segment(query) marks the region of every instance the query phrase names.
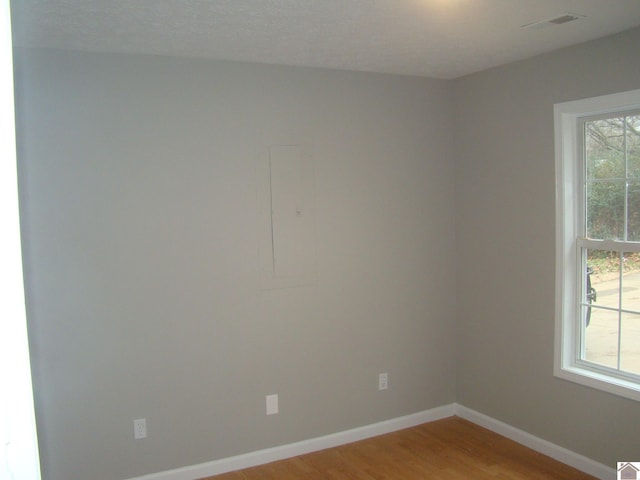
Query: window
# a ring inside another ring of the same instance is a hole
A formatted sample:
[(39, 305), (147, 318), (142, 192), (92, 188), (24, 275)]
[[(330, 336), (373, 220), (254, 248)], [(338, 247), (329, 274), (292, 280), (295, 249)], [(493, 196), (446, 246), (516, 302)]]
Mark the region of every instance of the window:
[(555, 105), (557, 212), (556, 273), (556, 337), (555, 370), (556, 376), (640, 401), (640, 90)]

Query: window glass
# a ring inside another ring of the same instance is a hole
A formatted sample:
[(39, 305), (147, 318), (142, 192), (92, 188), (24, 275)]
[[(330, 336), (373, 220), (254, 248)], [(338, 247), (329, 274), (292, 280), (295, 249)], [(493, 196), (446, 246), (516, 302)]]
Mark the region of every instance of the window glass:
[(595, 364), (618, 370), (625, 373), (640, 374), (640, 253), (632, 252), (620, 252), (590, 249), (586, 254), (586, 265), (582, 296), (582, 320), (583, 330), (582, 359)]
[(627, 123), (627, 158), (629, 173), (629, 177), (640, 179), (640, 115), (633, 115), (627, 117), (626, 125)]
[(585, 145), (587, 178), (590, 180), (599, 179), (625, 178), (624, 137), (624, 133), (623, 118), (613, 118), (590, 121), (585, 124)]
[(587, 182), (587, 237), (595, 239), (609, 239), (622, 240), (624, 237), (625, 223), (625, 180), (600, 180)]
[(595, 239), (609, 239), (631, 241), (640, 241), (640, 115), (629, 115), (586, 121), (584, 125), (584, 154), (586, 175), (586, 236)]
[(620, 369), (623, 371), (640, 375), (640, 314), (623, 313), (621, 321), (620, 350)]
[(640, 313), (640, 253), (634, 253), (628, 252), (623, 254), (623, 270), (621, 278), (621, 308), (624, 310)]
[(620, 305), (620, 255), (618, 252), (598, 250), (587, 250), (587, 266), (585, 270), (586, 277), (585, 286), (584, 303), (589, 306), (612, 309), (618, 309)]
[(618, 365), (618, 343), (619, 329), (618, 312), (595, 307), (591, 308), (590, 322), (585, 331), (584, 352), (584, 360), (600, 365), (616, 369)]
[(627, 188), (627, 240), (636, 242), (640, 241), (640, 180), (629, 180)]
[(620, 295), (620, 256), (618, 252), (595, 250), (587, 250), (587, 267), (585, 271), (583, 316), (585, 329), (583, 351), (583, 359), (587, 361), (612, 368), (617, 368), (618, 362), (618, 334)]

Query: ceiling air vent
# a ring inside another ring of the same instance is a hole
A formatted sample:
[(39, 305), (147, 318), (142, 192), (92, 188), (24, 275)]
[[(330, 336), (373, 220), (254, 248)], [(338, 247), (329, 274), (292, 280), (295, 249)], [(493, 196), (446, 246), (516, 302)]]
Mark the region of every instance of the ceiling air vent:
[(560, 15), (552, 18), (520, 26), (523, 28), (532, 29), (541, 29), (574, 21), (586, 16), (577, 14), (570, 13), (564, 13)]

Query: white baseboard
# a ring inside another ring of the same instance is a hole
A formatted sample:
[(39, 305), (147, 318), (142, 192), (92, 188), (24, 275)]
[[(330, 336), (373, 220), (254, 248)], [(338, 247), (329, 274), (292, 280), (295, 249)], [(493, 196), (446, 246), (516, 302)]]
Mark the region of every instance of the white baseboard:
[(191, 480), (220, 474), (297, 456), (377, 436), (455, 415), (454, 414), (454, 403), (413, 414), (329, 435), (231, 457), (168, 471), (132, 478), (128, 480)]
[(616, 476), (616, 470), (612, 468), (547, 441), (488, 416), (458, 404), (454, 404), (454, 411), (455, 415), (470, 421), (476, 424), (517, 442), (531, 449), (548, 456), (598, 478), (602, 480), (615, 480)]
[(213, 461), (158, 473), (127, 479), (131, 480), (193, 480), (268, 463), (350, 443), (456, 415), (497, 433), (539, 452), (603, 480), (615, 480), (616, 473), (614, 469), (547, 441), (495, 419), (458, 404), (454, 403), (413, 414), (329, 435)]

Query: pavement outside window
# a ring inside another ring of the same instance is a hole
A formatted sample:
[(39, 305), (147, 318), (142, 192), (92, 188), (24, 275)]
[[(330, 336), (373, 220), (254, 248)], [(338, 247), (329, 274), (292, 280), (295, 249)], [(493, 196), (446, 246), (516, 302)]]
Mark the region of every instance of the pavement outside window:
[[(592, 275), (591, 282), (597, 293), (597, 299), (592, 305), (590, 324), (586, 329), (585, 344), (586, 350), (585, 357), (588, 361), (640, 375), (640, 316), (622, 312), (620, 322), (618, 312), (597, 308), (601, 306), (613, 308), (619, 308), (621, 303), (623, 310), (629, 310), (640, 311), (640, 269), (622, 274), (622, 287), (620, 291), (620, 276), (616, 273), (607, 273), (600, 275)], [(620, 350), (620, 364), (618, 368), (618, 354)], [(622, 302), (620, 302), (620, 292), (622, 292)]]

